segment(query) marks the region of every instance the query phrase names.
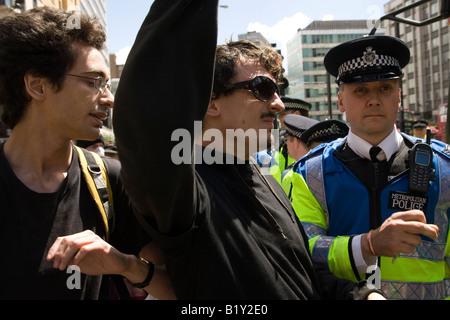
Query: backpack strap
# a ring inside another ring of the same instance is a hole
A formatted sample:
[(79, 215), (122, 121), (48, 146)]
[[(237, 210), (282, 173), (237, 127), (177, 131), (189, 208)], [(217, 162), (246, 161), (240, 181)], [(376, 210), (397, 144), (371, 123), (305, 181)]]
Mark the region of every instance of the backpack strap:
[[(78, 153), (80, 165), (86, 181), (89, 190), (99, 210), (106, 232), (106, 241), (109, 241), (110, 230), (114, 227), (114, 219), (113, 204), (112, 191), (108, 177), (105, 165), (103, 161), (98, 154), (89, 151), (76, 146), (75, 147)], [(113, 220), (112, 227), (111, 229), (108, 222), (111, 217)]]

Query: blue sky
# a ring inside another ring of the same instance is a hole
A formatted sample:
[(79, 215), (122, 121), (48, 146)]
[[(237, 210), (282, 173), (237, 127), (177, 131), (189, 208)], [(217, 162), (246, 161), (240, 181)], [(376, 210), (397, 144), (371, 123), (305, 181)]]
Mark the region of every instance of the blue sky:
[[(253, 0), (220, 0), (220, 5), (227, 5), (228, 8), (219, 8), (219, 26), (218, 43), (222, 44), (227, 39), (237, 40), (238, 35), (250, 31), (260, 31), (271, 43), (277, 43), (277, 47), (283, 51), (286, 42), (293, 37), (299, 28), (303, 28), (315, 20), (336, 20), (357, 19), (368, 20), (369, 24), (374, 20), (384, 15), (383, 5), (389, 0)], [(127, 1), (113, 0), (106, 0), (108, 31), (108, 45), (110, 53), (117, 53), (119, 63), (126, 58), (127, 53), (133, 44), (140, 26), (149, 10), (153, 0), (131, 0)]]

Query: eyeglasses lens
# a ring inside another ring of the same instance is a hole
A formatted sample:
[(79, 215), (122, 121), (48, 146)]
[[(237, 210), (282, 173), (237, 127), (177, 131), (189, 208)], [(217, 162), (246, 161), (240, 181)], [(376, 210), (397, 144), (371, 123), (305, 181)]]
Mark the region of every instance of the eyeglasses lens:
[(100, 77), (95, 81), (95, 85), (96, 87), (100, 92), (104, 92), (106, 88), (110, 89), (110, 86), (104, 78)]

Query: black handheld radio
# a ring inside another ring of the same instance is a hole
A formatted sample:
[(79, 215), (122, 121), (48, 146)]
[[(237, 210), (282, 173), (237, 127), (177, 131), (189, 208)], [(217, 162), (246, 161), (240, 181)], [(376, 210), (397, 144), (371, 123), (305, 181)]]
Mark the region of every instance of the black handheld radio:
[(427, 131), (427, 143), (420, 142), (415, 144), (409, 152), (409, 168), (410, 170), (409, 187), (410, 192), (416, 194), (425, 194), (428, 189), (430, 180), (434, 180), (434, 170), (432, 166), (433, 151), (430, 145), (430, 136)]

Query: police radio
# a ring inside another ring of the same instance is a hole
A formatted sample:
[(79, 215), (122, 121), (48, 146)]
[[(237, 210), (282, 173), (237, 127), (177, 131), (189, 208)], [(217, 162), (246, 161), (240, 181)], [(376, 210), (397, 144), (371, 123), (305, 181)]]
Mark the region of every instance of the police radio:
[[(409, 187), (410, 192), (416, 194), (425, 194), (428, 189), (430, 180), (434, 180), (434, 170), (432, 167), (432, 160), (433, 154), (431, 146), (429, 144), (429, 138), (427, 138), (427, 143), (416, 143), (409, 152), (409, 166), (410, 170)], [(428, 133), (426, 137), (429, 137)]]

